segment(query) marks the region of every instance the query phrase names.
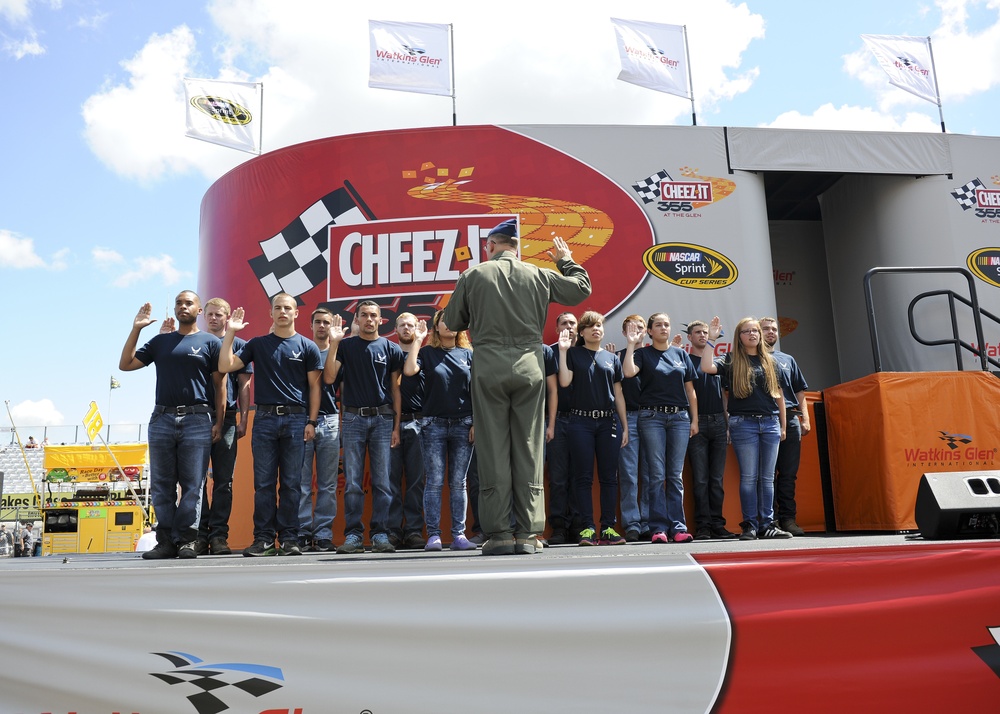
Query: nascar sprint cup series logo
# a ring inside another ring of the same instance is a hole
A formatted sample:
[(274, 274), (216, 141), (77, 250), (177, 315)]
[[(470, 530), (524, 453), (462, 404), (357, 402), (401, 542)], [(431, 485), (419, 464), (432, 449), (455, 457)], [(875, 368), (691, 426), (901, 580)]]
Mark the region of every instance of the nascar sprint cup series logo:
[(734, 283), (738, 277), (738, 270), (734, 262), (720, 252), (699, 245), (682, 243), (667, 243), (654, 246), (643, 253), (643, 263), (649, 272), (662, 280), (681, 287), (706, 290), (722, 288)]

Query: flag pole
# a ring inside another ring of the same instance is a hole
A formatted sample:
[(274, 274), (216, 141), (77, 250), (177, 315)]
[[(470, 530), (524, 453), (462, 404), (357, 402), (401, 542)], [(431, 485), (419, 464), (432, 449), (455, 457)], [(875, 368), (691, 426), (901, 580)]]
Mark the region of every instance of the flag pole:
[(942, 134), (946, 132), (945, 122), (943, 116), (943, 112), (936, 70), (931, 42), (931, 39), (928, 35), (927, 40), (927, 45), (931, 61), (931, 68), (933, 73), (936, 98), (936, 102), (939, 109), (939, 115)]
[(455, 76), (455, 62), (454, 51), (453, 28), (453, 24), (449, 23), (449, 47), (451, 70), (451, 94), (453, 109), (452, 113), (453, 121), (453, 126), (457, 126), (457, 110), (456, 99)]
[(260, 88), (260, 102), (258, 138), (258, 149), (257, 154), (258, 156), (262, 154), (262, 142), (263, 134), (262, 136), (263, 102), (263, 82), (259, 82), (258, 84)]
[(693, 85), (690, 56), (687, 36), (686, 25), (682, 26), (684, 40), (685, 54), (688, 72), (688, 86), (691, 103), (692, 126), (697, 126)]

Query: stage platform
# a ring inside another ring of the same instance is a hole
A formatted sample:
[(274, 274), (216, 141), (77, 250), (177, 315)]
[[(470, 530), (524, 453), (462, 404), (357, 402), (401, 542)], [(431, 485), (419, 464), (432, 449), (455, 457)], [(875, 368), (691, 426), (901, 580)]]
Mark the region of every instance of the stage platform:
[(556, 546), (533, 556), (483, 557), (478, 551), (248, 558), (239, 555), (147, 562), (135, 554), (94, 554), (0, 560), (5, 606), (0, 612), (0, 646), (14, 654), (0, 671), (0, 714), (36, 712), (232, 712), (305, 713), (636, 711), (697, 712), (811, 711), (852, 712), (992, 710), (1000, 699), (1000, 541), (924, 541), (917, 535), (839, 534), (770, 541), (707, 541), (680, 545)]

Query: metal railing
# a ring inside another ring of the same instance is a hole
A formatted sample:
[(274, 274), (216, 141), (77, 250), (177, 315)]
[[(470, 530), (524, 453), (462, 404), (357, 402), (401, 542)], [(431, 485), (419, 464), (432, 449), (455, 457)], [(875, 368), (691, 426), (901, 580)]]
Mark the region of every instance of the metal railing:
[[(39, 445), (43, 444), (47, 438), (50, 445), (73, 444), (87, 444), (91, 442), (83, 425), (17, 425), (17, 432), (21, 437), (22, 442), (27, 443), (29, 436), (33, 436)], [(104, 427), (104, 439), (109, 443), (136, 443), (145, 441), (146, 423), (127, 423), (123, 424), (109, 424)], [(17, 441), (13, 427), (0, 427), (0, 445), (16, 445)]]
[[(969, 289), (969, 297), (967, 298), (950, 290), (937, 290), (921, 293), (911, 300), (907, 309), (908, 322), (911, 335), (918, 343), (929, 346), (953, 345), (958, 369), (963, 371), (962, 358), (964, 350), (978, 357), (980, 361), (982, 371), (989, 371), (990, 363), (1000, 369), (1000, 362), (988, 357), (984, 349), (985, 344), (982, 325), (982, 316), (984, 315), (1000, 325), (1000, 318), (980, 307), (973, 275), (965, 268), (950, 266), (931, 266), (927, 267), (874, 267), (866, 273), (864, 279), (864, 288), (873, 353), (875, 372), (882, 372), (882, 361), (871, 286), (871, 280), (875, 275), (890, 273), (895, 274), (946, 273), (959, 274), (966, 278)], [(934, 340), (925, 339), (918, 334), (914, 320), (914, 307), (920, 300), (941, 295), (947, 296), (952, 334), (951, 338)], [(971, 309), (978, 347), (960, 339), (956, 309), (956, 300)]]

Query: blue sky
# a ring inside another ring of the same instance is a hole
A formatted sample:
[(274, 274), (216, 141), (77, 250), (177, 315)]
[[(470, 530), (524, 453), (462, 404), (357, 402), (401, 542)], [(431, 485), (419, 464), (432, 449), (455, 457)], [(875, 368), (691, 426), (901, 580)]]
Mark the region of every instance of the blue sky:
[[(0, 0), (0, 279), (7, 302), (0, 314), (0, 396), (9, 403), (19, 428), (79, 423), (93, 399), (110, 422), (145, 423), (152, 404), (153, 370), (122, 374), (116, 370), (120, 351), (139, 305), (149, 300), (162, 318), (178, 291), (198, 286), (198, 230), (200, 201), (211, 182), (252, 155), (185, 138), (183, 76), (264, 81), (264, 151), (325, 136), (451, 123), (451, 99), (367, 88), (368, 19), (453, 23), (459, 124), (689, 124), (690, 102), (621, 82), (610, 17), (687, 25), (699, 124), (897, 131), (938, 131), (937, 107), (893, 87), (860, 40), (861, 33), (932, 36), (946, 125), (954, 133), (1000, 136), (1000, 0), (963, 0), (812, 3), (773, 0), (668, 2), (626, 9), (620, 2), (510, 0), (499, 15), (482, 11), (485, 4), (444, 0), (429, 4), (383, 0), (374, 12), (363, 5), (329, 0), (238, 0), (150, 2), (131, 0)], [(110, 377), (123, 383), (108, 400)]]

